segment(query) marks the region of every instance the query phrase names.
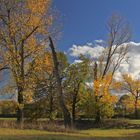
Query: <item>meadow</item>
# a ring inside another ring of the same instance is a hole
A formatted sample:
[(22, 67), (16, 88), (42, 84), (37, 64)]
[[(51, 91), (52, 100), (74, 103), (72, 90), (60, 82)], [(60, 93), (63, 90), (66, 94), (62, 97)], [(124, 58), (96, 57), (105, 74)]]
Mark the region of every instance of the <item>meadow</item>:
[[(0, 140), (139, 140), (140, 136), (140, 129), (135, 127), (135, 124), (137, 127), (140, 123), (140, 120), (134, 120), (124, 119), (123, 123), (122, 124), (125, 122), (129, 123), (129, 127), (128, 128), (124, 128), (122, 125), (122, 129), (119, 125), (119, 122), (122, 122), (118, 118), (118, 120), (113, 119), (111, 120), (106, 120), (105, 122), (109, 123), (108, 124), (112, 121), (115, 122), (112, 124), (116, 124), (114, 123), (117, 122), (118, 126), (110, 128), (105, 127), (99, 128), (92, 128), (94, 127), (83, 129), (64, 130), (63, 131), (57, 130), (61, 128), (50, 128), (53, 130), (43, 129), (41, 130), (33, 128), (29, 129), (28, 128), (20, 129), (10, 128), (10, 126), (9, 126), (6, 128), (0, 128)], [(15, 118), (9, 120), (9, 118), (1, 118), (0, 121), (6, 121), (6, 122), (15, 120)], [(47, 120), (41, 120), (38, 122), (46, 121), (46, 124), (49, 125), (47, 122)]]
[(52, 132), (36, 130), (20, 130), (14, 129), (0, 128), (0, 140), (139, 140), (140, 136), (140, 130), (138, 129), (102, 129), (96, 129), (84, 130), (78, 131), (74, 133), (68, 133)]

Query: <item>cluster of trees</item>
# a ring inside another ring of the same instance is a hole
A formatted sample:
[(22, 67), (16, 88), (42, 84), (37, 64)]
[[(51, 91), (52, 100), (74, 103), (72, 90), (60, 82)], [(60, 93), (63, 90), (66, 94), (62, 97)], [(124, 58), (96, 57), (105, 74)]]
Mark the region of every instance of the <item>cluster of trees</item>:
[(138, 79), (134, 79), (131, 75), (127, 74), (123, 74), (122, 77), (122, 81), (119, 81), (120, 85), (120, 89), (127, 91), (128, 95), (125, 95), (120, 98), (119, 105), (121, 102), (121, 108), (122, 108), (124, 112), (124, 116), (127, 116), (127, 112), (129, 114), (131, 114), (131, 111), (132, 113), (134, 109), (134, 118), (137, 119), (139, 118), (139, 113), (138, 113), (140, 106), (140, 99), (139, 101), (140, 93), (140, 80)]
[[(130, 33), (128, 25), (122, 17), (116, 14), (115, 14), (109, 19), (108, 26), (108, 37), (107, 44), (101, 56), (97, 59), (92, 60), (82, 55), (78, 58), (82, 61), (79, 63), (69, 64), (66, 55), (61, 52), (57, 52), (55, 46), (55, 41), (58, 27), (53, 26), (55, 22), (53, 17), (53, 13), (51, 7), (51, 0), (41, 0), (37, 1), (33, 0), (0, 0), (0, 68), (1, 72), (6, 69), (9, 74), (10, 84), (8, 85), (12, 91), (17, 92), (17, 102), (16, 106), (17, 114), (17, 122), (22, 125), (24, 120), (24, 114), (31, 119), (36, 119), (42, 117), (49, 117), (51, 121), (56, 117), (64, 118), (64, 123), (65, 127), (71, 127), (75, 122), (76, 117), (82, 116), (89, 117), (94, 117), (96, 124), (100, 122), (102, 118), (114, 116), (115, 105), (120, 107), (125, 106), (127, 109), (127, 103), (126, 105), (121, 100), (118, 104), (118, 99), (116, 95), (111, 95), (111, 90), (124, 89), (130, 93), (134, 99), (135, 113), (137, 119), (138, 115), (139, 84), (140, 84), (139, 80), (133, 80), (129, 75), (123, 75), (123, 81), (116, 82), (114, 79), (114, 75), (121, 63), (125, 60), (128, 50), (129, 50), (126, 44), (130, 39)], [(86, 82), (93, 82), (92, 86), (88, 86)]]

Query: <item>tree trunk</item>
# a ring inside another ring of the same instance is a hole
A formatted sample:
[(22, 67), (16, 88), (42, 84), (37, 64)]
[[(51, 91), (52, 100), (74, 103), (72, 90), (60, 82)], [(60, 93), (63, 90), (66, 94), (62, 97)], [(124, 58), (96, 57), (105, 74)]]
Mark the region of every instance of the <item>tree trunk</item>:
[(80, 85), (81, 81), (79, 82), (78, 83), (78, 84), (76, 88), (74, 90), (72, 104), (72, 122), (73, 128), (75, 125), (75, 120), (76, 114), (75, 116), (76, 112), (76, 109), (77, 99), (80, 87)]
[[(98, 107), (97, 106), (96, 110), (95, 114), (96, 112), (95, 117), (95, 124), (99, 124), (101, 121), (100, 108)], [(96, 62), (95, 61), (94, 68), (94, 80), (97, 80), (97, 68), (98, 66)], [(99, 102), (99, 98), (96, 94), (94, 90), (95, 96), (95, 101), (97, 105)]]
[(95, 116), (95, 124), (100, 124), (101, 120), (100, 109), (97, 109)]
[(18, 124), (23, 125), (23, 120), (24, 116), (23, 109), (22, 109), (19, 107), (18, 106), (17, 113), (17, 122)]
[(20, 81), (18, 83), (18, 101), (19, 105), (17, 111), (17, 121), (20, 125), (21, 129), (23, 127), (24, 119), (24, 115), (23, 111), (24, 105), (23, 93), (24, 89), (24, 41), (22, 41), (20, 53), (21, 62), (20, 67), (20, 75), (19, 73), (18, 78), (20, 78)]
[(72, 121), (74, 125), (75, 119), (75, 101), (72, 106)]
[[(94, 109), (96, 109), (95, 116), (95, 124), (100, 124), (101, 122), (101, 116), (100, 111), (100, 107), (97, 105), (98, 106)], [(95, 100), (96, 104), (100, 103), (99, 102), (99, 97), (97, 96), (95, 96)]]
[(75, 115), (76, 103), (76, 95), (73, 99), (72, 108), (72, 125), (74, 128), (75, 122)]
[(54, 93), (51, 92), (49, 104), (50, 105), (49, 108), (50, 108), (49, 111), (49, 117), (50, 121), (53, 120), (52, 111), (53, 113), (53, 95), (52, 94)]
[(19, 105), (17, 109), (17, 122), (21, 127), (22, 128), (24, 122), (24, 118), (23, 105), (23, 101), (22, 88), (20, 88), (20, 90), (18, 92), (18, 103)]
[(61, 78), (59, 73), (59, 69), (58, 65), (59, 65), (58, 61), (57, 56), (53, 42), (51, 37), (49, 37), (51, 52), (52, 50), (52, 54), (54, 66), (54, 72), (57, 83), (57, 91), (58, 93), (60, 106), (62, 110), (64, 118), (64, 122), (65, 128), (70, 128), (71, 126), (71, 118), (70, 113), (67, 108), (64, 101), (64, 97), (62, 89)]
[(138, 111), (137, 104), (138, 98), (136, 96), (135, 103), (135, 119), (138, 119)]

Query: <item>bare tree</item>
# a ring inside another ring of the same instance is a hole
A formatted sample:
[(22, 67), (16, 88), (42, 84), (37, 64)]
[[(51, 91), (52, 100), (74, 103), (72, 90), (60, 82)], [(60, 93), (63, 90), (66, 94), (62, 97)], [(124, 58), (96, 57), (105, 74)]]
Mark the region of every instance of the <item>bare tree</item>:
[[(109, 31), (108, 36), (107, 46), (105, 49), (102, 55), (99, 59), (99, 64), (96, 63), (94, 67), (94, 77), (95, 81), (97, 79), (97, 75), (103, 79), (106, 75), (107, 73), (111, 73), (113, 78), (114, 73), (117, 71), (117, 70), (122, 62), (125, 61), (127, 53), (128, 53), (129, 49), (127, 43), (130, 39), (131, 38), (131, 34), (130, 30), (129, 25), (125, 20), (124, 18), (117, 14), (113, 14), (110, 18), (107, 25), (108, 33)], [(96, 112), (95, 122), (99, 123), (101, 119), (100, 116), (100, 109)], [(98, 96), (100, 97), (96, 97), (96, 101), (100, 100), (102, 97), (102, 95)], [(99, 74), (98, 69), (100, 72)], [(102, 70), (99, 69), (101, 69), (102, 67)]]
[(127, 52), (128, 54), (129, 48), (126, 43), (129, 41), (130, 41), (131, 35), (130, 29), (128, 24), (123, 17), (117, 14), (113, 14), (110, 18), (107, 25), (108, 31), (109, 32), (108, 36), (108, 44), (106, 48), (105, 47), (104, 57), (105, 65), (103, 70), (102, 77), (104, 77), (105, 76), (107, 72), (111, 71), (112, 73), (113, 76), (115, 72), (119, 67), (122, 62), (123, 60), (124, 62)]

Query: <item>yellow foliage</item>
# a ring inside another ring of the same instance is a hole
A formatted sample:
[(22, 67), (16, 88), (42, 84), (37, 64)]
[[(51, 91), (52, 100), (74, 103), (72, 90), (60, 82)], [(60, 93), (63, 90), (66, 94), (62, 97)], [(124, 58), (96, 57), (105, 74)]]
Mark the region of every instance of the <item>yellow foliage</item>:
[(49, 54), (48, 52), (45, 56), (44, 60), (45, 68), (50, 74), (53, 70), (53, 64), (51, 56), (50, 52)]
[[(47, 36), (47, 35), (49, 31), (47, 30), (50, 26), (52, 23), (52, 13), (49, 12), (50, 6), (52, 0), (25, 0), (21, 1), (13, 0), (15, 1), (8, 0), (5, 2), (6, 1), (1, 1), (1, 5), (8, 8), (1, 8), (1, 12), (5, 14), (1, 16), (1, 26), (4, 28), (1, 28), (1, 33), (2, 41), (4, 37), (4, 47), (6, 63), (10, 69), (12, 78), (13, 78), (15, 83), (13, 84), (17, 85), (17, 89), (20, 89), (18, 93), (19, 95), (19, 93), (23, 95), (24, 93), (24, 99), (30, 101), (32, 100), (32, 95), (29, 95), (30, 92), (26, 92), (25, 90), (29, 90), (33, 87), (35, 82), (32, 80), (36, 79), (33, 77), (34, 71), (39, 71), (46, 70), (47, 72), (51, 72), (52, 70), (51, 60), (49, 57), (45, 57), (43, 56), (46, 50), (45, 49), (46, 46), (42, 44)], [(35, 70), (34, 67), (34, 62), (35, 64)], [(45, 33), (45, 38), (44, 36)]]
[(112, 81), (112, 75), (110, 74), (106, 74), (108, 75), (104, 76), (104, 78), (101, 78), (101, 77), (96, 80), (95, 79), (93, 83), (94, 85), (93, 84), (94, 90), (94, 94), (97, 98), (98, 97), (99, 102), (113, 104), (118, 101), (116, 100), (118, 99), (117, 96), (114, 95), (114, 96), (110, 94), (109, 89), (111, 85)]
[(123, 77), (123, 78), (122, 85), (122, 86), (130, 92), (134, 97), (138, 96), (138, 95), (140, 91), (140, 80), (138, 79), (133, 79), (131, 75), (125, 74), (121, 76)]
[(112, 82), (114, 83), (110, 86), (114, 89), (117, 90), (121, 89), (122, 85), (122, 83), (117, 81), (118, 82), (114, 81), (116, 82)]
[(24, 104), (19, 104), (18, 102), (17, 106), (18, 108), (23, 109), (24, 108)]
[(53, 65), (51, 55), (50, 53), (46, 53), (45, 55), (41, 57), (36, 59), (35, 62), (35, 70), (37, 71), (41, 71), (39, 72), (43, 71), (46, 72), (51, 73), (53, 69)]
[(110, 74), (107, 75), (103, 78), (101, 78), (101, 77), (96, 80), (94, 80), (93, 84), (95, 95), (96, 96), (105, 95), (105, 96), (109, 94), (109, 88), (111, 84), (112, 79), (112, 75)]
[(131, 76), (127, 74), (124, 74), (122, 75), (124, 80), (129, 83), (133, 82), (133, 80)]
[(27, 6), (32, 12), (32, 13), (36, 14), (39, 13), (43, 14), (44, 12), (48, 10), (51, 0), (27, 0)]
[(36, 37), (32, 36), (28, 39), (27, 44), (27, 45), (30, 49), (31, 46), (31, 48), (36, 46), (37, 43), (35, 38)]
[(30, 30), (31, 27), (36, 28), (34, 27), (38, 27), (37, 31), (41, 33), (41, 34), (46, 33), (44, 34), (48, 34), (48, 30), (46, 29), (50, 28), (48, 27), (52, 25), (52, 18), (53, 20), (51, 13), (50, 15), (49, 10), (51, 3), (52, 0), (27, 0), (26, 3), (26, 5), (25, 5), (28, 10), (29, 14), (29, 18), (28, 16), (27, 21), (25, 24), (29, 27)]

